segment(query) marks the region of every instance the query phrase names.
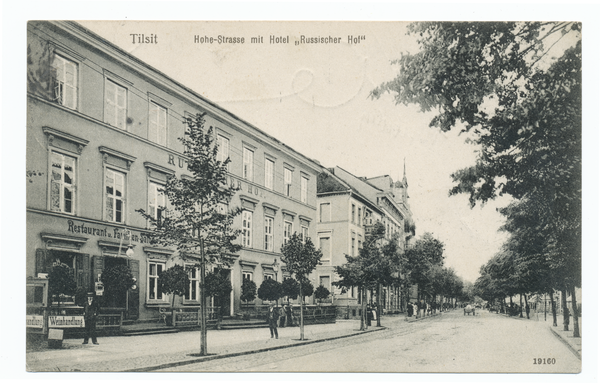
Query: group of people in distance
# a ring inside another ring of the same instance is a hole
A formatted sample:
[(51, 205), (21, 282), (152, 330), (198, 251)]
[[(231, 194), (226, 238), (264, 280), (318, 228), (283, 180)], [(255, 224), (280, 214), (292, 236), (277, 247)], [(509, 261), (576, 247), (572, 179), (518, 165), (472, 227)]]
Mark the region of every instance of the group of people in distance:
[(267, 314), (267, 320), (272, 338), (274, 337), (278, 340), (278, 334), (277, 327), (287, 327), (296, 325), (292, 305), (289, 303), (278, 308), (272, 302), (269, 306)]
[(440, 309), (440, 305), (436, 302), (426, 302), (422, 300), (418, 300), (414, 303), (409, 301), (407, 305), (407, 314), (408, 318), (415, 317), (415, 318), (433, 314)]

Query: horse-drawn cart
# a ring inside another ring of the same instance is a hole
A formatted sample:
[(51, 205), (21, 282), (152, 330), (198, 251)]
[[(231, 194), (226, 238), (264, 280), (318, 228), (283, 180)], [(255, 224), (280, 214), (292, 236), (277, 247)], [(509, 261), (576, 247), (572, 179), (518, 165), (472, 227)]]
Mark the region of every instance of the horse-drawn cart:
[(467, 305), (464, 309), (464, 315), (468, 315), (473, 314), (471, 315), (475, 316), (475, 308), (470, 305)]

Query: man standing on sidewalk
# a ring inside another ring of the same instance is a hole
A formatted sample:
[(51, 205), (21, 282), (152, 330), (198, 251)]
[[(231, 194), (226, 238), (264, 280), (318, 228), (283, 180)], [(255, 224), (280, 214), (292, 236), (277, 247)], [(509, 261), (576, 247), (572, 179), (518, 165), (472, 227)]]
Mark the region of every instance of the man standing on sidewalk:
[(271, 335), (271, 339), (275, 334), (275, 338), (278, 339), (278, 335), (277, 326), (279, 318), (279, 311), (275, 309), (275, 308), (273, 303), (271, 303), (268, 310), (267, 315), (267, 320), (268, 322)]
[(96, 334), (96, 322), (98, 314), (98, 308), (97, 303), (95, 297), (95, 293), (89, 292), (87, 295), (87, 299), (84, 304), (85, 335), (84, 339), (83, 344), (87, 344), (91, 336), (93, 344), (98, 345)]

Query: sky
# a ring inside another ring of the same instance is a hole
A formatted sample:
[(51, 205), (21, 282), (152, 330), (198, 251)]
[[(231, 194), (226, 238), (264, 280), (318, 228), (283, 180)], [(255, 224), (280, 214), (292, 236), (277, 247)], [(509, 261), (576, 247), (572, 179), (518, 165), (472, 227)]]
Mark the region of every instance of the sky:
[[(413, 37), (406, 35), (406, 23), (398, 22), (167, 22), (79, 21), (82, 25), (300, 152), (327, 167), (339, 166), (357, 176), (373, 177), (387, 174), (395, 180), (402, 179), (405, 163), (410, 205), (417, 230), (417, 238), (428, 231), (445, 244), (445, 265), (454, 268), (458, 275), (472, 282), (479, 276), (479, 267), (498, 251), (505, 237), (498, 229), (504, 220), (495, 208), (507, 204), (507, 198), (470, 209), (466, 195), (449, 197), (448, 192), (452, 185), (450, 173), (474, 163), (476, 147), (465, 143), (465, 137), (454, 132), (444, 133), (428, 127), (432, 114), (420, 112), (417, 106), (395, 105), (391, 94), (374, 101), (369, 97), (370, 91), (383, 82), (393, 79), (397, 69), (390, 61), (400, 57), (400, 52), (415, 52), (418, 47)], [(195, 35), (202, 41), (207, 37), (244, 37), (244, 44), (195, 43)], [(341, 38), (338, 44), (296, 44), (303, 36)], [(270, 37), (289, 37), (288, 43), (270, 44)], [(138, 43), (141, 33), (155, 43)], [(264, 43), (251, 43), (251, 37), (261, 37)]]

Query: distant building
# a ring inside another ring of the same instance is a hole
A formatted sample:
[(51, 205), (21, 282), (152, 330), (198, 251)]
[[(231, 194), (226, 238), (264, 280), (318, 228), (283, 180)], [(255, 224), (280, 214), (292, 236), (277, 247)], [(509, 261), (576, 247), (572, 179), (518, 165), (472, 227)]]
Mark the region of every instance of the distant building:
[[(316, 282), (330, 288), (328, 284), (338, 279), (333, 268), (346, 262), (345, 255), (356, 256), (363, 245), (366, 237), (375, 222), (380, 221), (386, 228), (386, 239), (391, 240), (396, 233), (401, 248), (405, 248), (407, 243), (414, 234), (414, 226), (411, 213), (407, 201), (407, 186), (406, 177), (397, 187), (388, 175), (371, 179), (357, 177), (339, 167), (324, 170), (319, 176), (317, 186), (318, 210), (317, 239), (324, 255), (322, 265), (316, 269)], [(348, 317), (356, 316), (360, 299), (356, 287), (345, 291), (332, 287), (334, 304), (339, 305), (339, 311), (346, 307)], [(385, 287), (383, 293), (384, 298), (382, 303), (384, 309), (397, 310), (402, 304), (399, 290)]]
[[(93, 290), (103, 271), (114, 265), (128, 265), (137, 284), (114, 303), (128, 321), (155, 321), (161, 310), (171, 305), (171, 298), (161, 291), (157, 279), (159, 272), (180, 263), (176, 249), (156, 247), (148, 242), (149, 226), (136, 209), (143, 209), (158, 215), (166, 202), (159, 190), (169, 176), (181, 177), (188, 174), (182, 144), (177, 140), (184, 135), (184, 117), (205, 111), (206, 126), (214, 127), (221, 159), (231, 158), (228, 182), (241, 188), (230, 204), (244, 209), (235, 223), (243, 232), (239, 239), (244, 248), (236, 254), (228, 254), (233, 263), (226, 273), (233, 287), (232, 295), (222, 303), (223, 314), (232, 315), (240, 310), (240, 290), (243, 279), (253, 279), (258, 286), (266, 277), (281, 280), (288, 274), (280, 259), (280, 246), (295, 232), (316, 239), (316, 183), (322, 166), (76, 23), (55, 21), (28, 23), (27, 167), (29, 179), (27, 186), (27, 217), (26, 270), (28, 281), (28, 304), (42, 306), (39, 289), (47, 288), (44, 279), (55, 262), (65, 263), (74, 269), (77, 285), (84, 290)], [(190, 267), (191, 282), (184, 296), (175, 300), (175, 307), (192, 309), (199, 306), (199, 271)], [(125, 255), (130, 246), (134, 254)]]

